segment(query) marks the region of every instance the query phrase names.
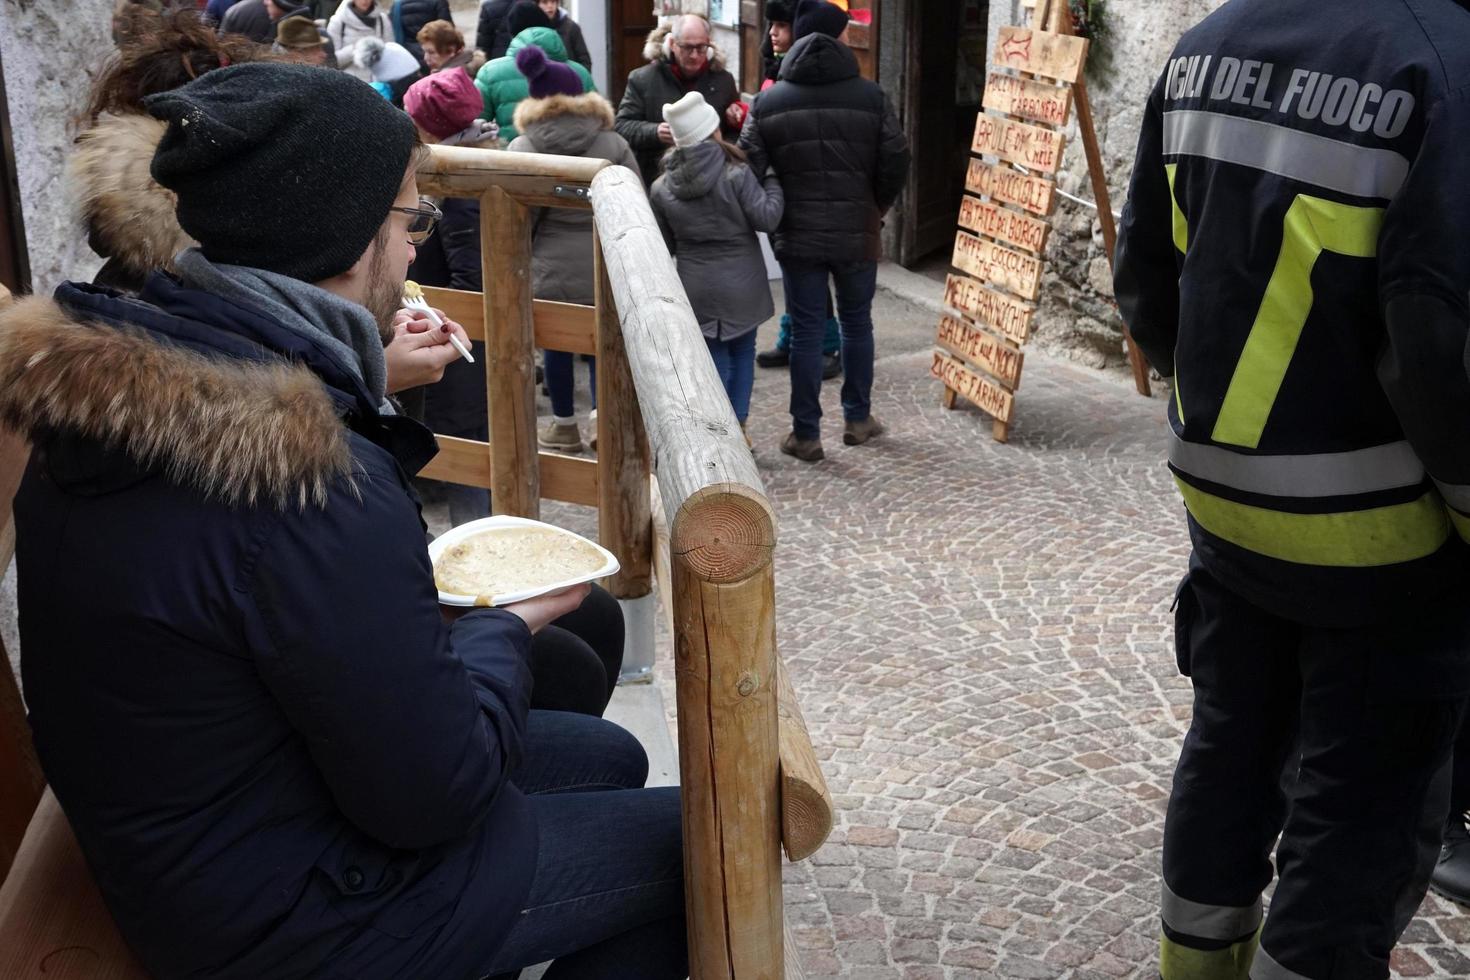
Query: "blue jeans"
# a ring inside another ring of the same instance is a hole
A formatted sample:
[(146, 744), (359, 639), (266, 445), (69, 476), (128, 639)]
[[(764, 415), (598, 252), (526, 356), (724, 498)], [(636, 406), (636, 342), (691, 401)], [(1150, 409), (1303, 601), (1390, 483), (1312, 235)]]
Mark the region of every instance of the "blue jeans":
[[(545, 380), (554, 416), (569, 419), (575, 415), (574, 396), (574, 364), (576, 355), (567, 352), (543, 350), (543, 359)], [(588, 365), (592, 408), (596, 409), (596, 363), (594, 358), (582, 354), (582, 358)]]
[(876, 287), (876, 262), (835, 265), (825, 263), (787, 262), (782, 264), (786, 305), (792, 319), (790, 366), (791, 391), (790, 404), (794, 434), (801, 439), (819, 439), (822, 411), (820, 401), (826, 304), (829, 276), (836, 292), (836, 305), (840, 325), (844, 378), (840, 396), (846, 421), (861, 421), (869, 418), (874, 355), (871, 309)]
[(715, 366), (738, 421), (744, 424), (748, 417), (754, 376), (754, 362), (757, 331), (753, 329), (738, 337), (728, 340), (717, 340), (706, 337), (706, 343)]
[(546, 980), (677, 980), (689, 976), (685, 930), (680, 799), (677, 787), (645, 789), (648, 760), (636, 738), (612, 723), (586, 715), (534, 710), (530, 712), (523, 759), (512, 780), (528, 797), (539, 827), (537, 871), (523, 909), (486, 972), (513, 976), (522, 968), (554, 959)]

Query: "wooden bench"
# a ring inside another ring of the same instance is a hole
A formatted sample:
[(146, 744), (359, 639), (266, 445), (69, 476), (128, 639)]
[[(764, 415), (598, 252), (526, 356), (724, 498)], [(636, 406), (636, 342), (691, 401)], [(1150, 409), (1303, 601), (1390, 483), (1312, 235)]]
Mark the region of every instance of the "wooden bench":
[[(0, 637), (0, 880), (0, 977), (57, 980), (142, 980), (145, 975), (121, 938), (101, 898), (66, 819), (45, 783), (35, 756), (17, 684), (4, 643)], [(15, 535), (11, 505), (29, 456), (29, 447), (15, 435), (0, 428), (0, 582), (4, 579), (14, 553)], [(10, 304), (10, 294), (0, 285), (0, 309)]]

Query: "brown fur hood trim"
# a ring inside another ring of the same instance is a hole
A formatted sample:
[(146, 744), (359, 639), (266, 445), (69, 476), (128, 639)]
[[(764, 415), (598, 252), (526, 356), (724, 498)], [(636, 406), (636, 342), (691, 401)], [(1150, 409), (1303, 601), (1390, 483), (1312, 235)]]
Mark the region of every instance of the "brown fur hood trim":
[(69, 162), (68, 177), (93, 246), (104, 257), (116, 259), (139, 276), (160, 268), (170, 268), (173, 256), (196, 243), (177, 224), (175, 195), (154, 181), (149, 170), (154, 153), (166, 129), (166, 123), (146, 115), (103, 115), (93, 127), (82, 133)]
[[(672, 25), (672, 19), (669, 23), (655, 27), (647, 36), (643, 53), (646, 60), (650, 62), (666, 62), (670, 60), (665, 54), (663, 48), (664, 39), (670, 33)], [(724, 70), (726, 66), (724, 55), (720, 48), (712, 43), (711, 47), (710, 66), (711, 70)]]
[(325, 505), (330, 482), (351, 473), (351, 456), (338, 410), (313, 372), (300, 365), (213, 359), (156, 341), (140, 331), (77, 321), (50, 298), (28, 298), (0, 312), (0, 424), (28, 436), (48, 430), (75, 434), (121, 448), (143, 467), (160, 469), (173, 481), (231, 505), (272, 504), (281, 508)]
[(513, 117), (513, 125), (517, 132), (524, 133), (533, 124), (566, 115), (584, 116), (598, 120), (602, 129), (610, 130), (614, 129), (614, 110), (610, 103), (601, 95), (595, 92), (586, 92), (578, 96), (556, 95), (541, 99), (531, 98), (522, 99), (517, 105)]

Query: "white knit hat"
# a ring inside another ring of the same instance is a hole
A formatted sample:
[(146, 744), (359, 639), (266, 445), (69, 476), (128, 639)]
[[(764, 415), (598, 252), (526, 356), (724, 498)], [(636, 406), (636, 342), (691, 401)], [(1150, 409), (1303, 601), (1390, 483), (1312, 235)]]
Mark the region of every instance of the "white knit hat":
[(706, 139), (718, 129), (720, 124), (719, 116), (715, 109), (707, 103), (702, 94), (696, 91), (689, 91), (677, 103), (663, 105), (664, 121), (669, 124), (676, 147), (683, 148), (696, 145)]

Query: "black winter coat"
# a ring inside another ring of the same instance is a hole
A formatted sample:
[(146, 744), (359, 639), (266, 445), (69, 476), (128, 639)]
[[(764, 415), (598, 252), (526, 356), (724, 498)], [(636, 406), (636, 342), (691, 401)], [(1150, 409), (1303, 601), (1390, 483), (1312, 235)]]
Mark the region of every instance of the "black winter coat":
[(592, 67), (592, 58), (579, 24), (563, 11), (559, 11), (554, 27), (563, 42), (567, 52), (568, 59), (581, 64), (590, 71)]
[(625, 139), (636, 155), (645, 185), (650, 185), (659, 176), (659, 159), (671, 147), (658, 139), (658, 125), (663, 122), (663, 105), (676, 102), (690, 91), (698, 91), (720, 116), (723, 137), (733, 143), (740, 133), (730, 126), (724, 117), (726, 109), (739, 99), (738, 87), (730, 72), (713, 64), (690, 84), (676, 77), (668, 60), (660, 58), (630, 73), (625, 91), (616, 113), (615, 130)]
[(55, 301), (31, 298), (0, 314), (0, 416), (23, 429), (35, 448), (15, 504), (24, 685), (37, 753), (122, 934), (154, 978), (455, 978), (480, 976), (524, 902), (534, 870), (538, 834), (526, 800), (507, 778), (520, 757), (530, 699), (529, 630), (503, 610), (473, 610), (448, 626), (442, 619), (410, 476), (435, 450), (425, 429), (405, 417), (381, 417), (364, 386), (323, 349), (255, 311), (185, 287), (159, 273), (134, 301), (91, 287), (63, 283)]
[(397, 0), (400, 9), (392, 12), (395, 25), (401, 25), (402, 33), (401, 44), (423, 65), (422, 45), (417, 40), (418, 33), (425, 25), (435, 20), (443, 20), (454, 23), (448, 0)]
[(902, 190), (910, 160), (909, 147), (888, 98), (876, 84), (861, 77), (855, 56), (847, 46), (823, 34), (811, 34), (797, 42), (782, 60), (777, 83), (756, 97), (740, 139), (755, 172), (762, 176), (769, 165), (780, 179), (786, 199), (784, 218), (772, 244), (779, 259), (845, 263), (876, 260), (881, 256), (880, 221)]
[(511, 39), (506, 18), (515, 0), (485, 0), (480, 8), (474, 47), (486, 53), (487, 62), (506, 55)]
[[(449, 198), (441, 202), (442, 217), (434, 234), (417, 249), (417, 256), (410, 270), (410, 278), (422, 285), (444, 287), (478, 292), (482, 290), (482, 258), (480, 234), (480, 206), (477, 199)], [(485, 386), (483, 342), (475, 341), (472, 345), (477, 362), (473, 364), (460, 357), (447, 365), (441, 381), (415, 390), (422, 393), (422, 419), (433, 431), (443, 435), (482, 440), (488, 439), (487, 393)], [(403, 400), (407, 406), (411, 392), (405, 392)]]

